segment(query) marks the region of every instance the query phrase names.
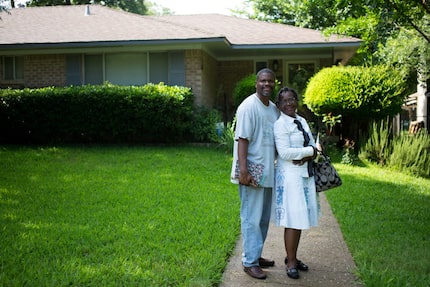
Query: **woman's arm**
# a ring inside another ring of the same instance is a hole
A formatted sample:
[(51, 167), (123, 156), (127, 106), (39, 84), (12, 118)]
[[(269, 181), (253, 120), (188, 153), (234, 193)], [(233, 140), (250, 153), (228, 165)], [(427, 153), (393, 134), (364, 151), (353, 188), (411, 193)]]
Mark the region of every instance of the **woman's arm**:
[(274, 129), (275, 143), (278, 154), (278, 158), (279, 157), (284, 160), (291, 160), (289, 161), (297, 160), (301, 160), (307, 157), (312, 157), (314, 154), (314, 147), (310, 146), (304, 147), (292, 147), (290, 140), (289, 132), (286, 126), (282, 122), (274, 125)]

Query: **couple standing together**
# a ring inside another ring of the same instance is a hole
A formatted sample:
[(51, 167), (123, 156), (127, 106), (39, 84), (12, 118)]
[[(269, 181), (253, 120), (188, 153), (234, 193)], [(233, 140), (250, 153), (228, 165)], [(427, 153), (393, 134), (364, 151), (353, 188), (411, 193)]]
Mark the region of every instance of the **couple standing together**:
[(266, 275), (260, 267), (272, 267), (275, 262), (270, 259), (262, 258), (262, 251), (269, 227), (270, 217), (276, 225), (284, 227), (284, 241), (286, 253), (285, 261), (287, 276), (294, 279), (299, 278), (299, 270), (304, 271), (308, 270), (308, 266), (297, 258), (297, 251), (302, 230), (318, 225), (319, 206), (311, 164), (317, 153), (314, 141), (308, 125), (305, 119), (296, 113), (299, 99), (297, 93), (292, 89), (285, 87), (280, 90), (277, 96), (276, 105), (270, 100), (275, 88), (275, 75), (273, 71), (267, 68), (259, 71), (256, 77), (256, 92), (245, 99), (237, 109), (232, 171), (232, 182), (238, 184), (241, 203), (240, 213), (243, 244), (242, 262), (244, 270), (250, 276), (259, 279), (265, 279)]

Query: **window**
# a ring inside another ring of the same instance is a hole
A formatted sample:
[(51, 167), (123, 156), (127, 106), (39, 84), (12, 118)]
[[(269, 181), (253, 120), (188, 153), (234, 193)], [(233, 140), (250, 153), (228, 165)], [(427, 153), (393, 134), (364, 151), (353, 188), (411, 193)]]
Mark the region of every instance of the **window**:
[(267, 68), (268, 67), (267, 62), (268, 61), (259, 61), (255, 63), (255, 70), (257, 74), (258, 72), (259, 71), (264, 68)]
[(87, 84), (98, 85), (103, 84), (104, 80), (103, 69), (103, 56), (101, 55), (86, 55), (85, 58), (85, 64), (84, 62), (85, 67), (84, 72), (85, 70), (85, 84)]
[(287, 68), (288, 66), (288, 72), (287, 70), (288, 76), (287, 75), (288, 83), (293, 88), (297, 90), (300, 95), (303, 92), (306, 87), (307, 83), (311, 76), (315, 73), (316, 69), (316, 67), (315, 63), (288, 63)]
[(171, 52), (167, 53), (152, 53), (149, 55), (150, 71), (150, 77), (149, 81), (152, 83), (157, 84), (161, 82), (165, 83), (167, 85), (177, 85), (181, 86), (185, 85), (185, 69), (184, 52)]
[(69, 85), (73, 85), (77, 86), (82, 84), (81, 73), (81, 58), (80, 54), (78, 55), (72, 54), (74, 55), (67, 55), (66, 58), (66, 84)]
[(170, 84), (168, 82), (168, 57), (167, 53), (152, 53), (149, 55), (150, 69), (150, 73), (149, 82), (156, 84), (162, 82), (166, 84)]
[(181, 52), (173, 52), (169, 53), (169, 80), (168, 84), (171, 85), (185, 86), (185, 57), (184, 52), (180, 51)]
[(147, 62), (146, 53), (121, 53), (119, 54), (106, 54), (105, 59), (106, 81), (116, 85), (144, 85), (147, 81)]
[(24, 77), (24, 58), (21, 56), (6, 56), (3, 58), (4, 68), (3, 66), (4, 76), (3, 74), (4, 80), (22, 80)]
[[(149, 82), (156, 84), (162, 82), (168, 85), (185, 85), (185, 54), (182, 50), (177, 52), (147, 53), (126, 53), (108, 54), (84, 55), (84, 84), (88, 84), (99, 85), (106, 81), (118, 85), (143, 85)], [(67, 80), (68, 84), (72, 84), (79, 83), (81, 77), (80, 75), (81, 65), (80, 58), (76, 56), (70, 55), (67, 58)]]

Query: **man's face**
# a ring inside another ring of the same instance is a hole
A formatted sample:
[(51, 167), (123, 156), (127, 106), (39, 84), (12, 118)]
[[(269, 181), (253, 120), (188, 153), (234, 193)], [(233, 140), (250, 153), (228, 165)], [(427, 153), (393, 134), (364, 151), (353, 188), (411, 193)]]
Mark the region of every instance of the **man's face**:
[(272, 74), (270, 73), (262, 73), (258, 79), (257, 77), (256, 84), (256, 91), (258, 95), (267, 97), (271, 97), (273, 93), (275, 85), (275, 80)]

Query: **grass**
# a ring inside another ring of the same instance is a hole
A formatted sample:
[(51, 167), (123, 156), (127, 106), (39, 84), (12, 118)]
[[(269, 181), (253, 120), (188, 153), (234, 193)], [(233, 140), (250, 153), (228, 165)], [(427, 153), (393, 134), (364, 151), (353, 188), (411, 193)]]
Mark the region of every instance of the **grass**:
[[(0, 286), (216, 286), (219, 282), (224, 268), (239, 234), (239, 201), (236, 187), (229, 182), (231, 156), (218, 149), (199, 147), (128, 147), (114, 146), (106, 147), (88, 146), (49, 148), (27, 147), (0, 147)], [(345, 239), (357, 265), (357, 274), (367, 287), (422, 286), (428, 287), (430, 280), (430, 179), (419, 178), (371, 165), (356, 166), (335, 164), (343, 180), (343, 186), (326, 192), (327, 197), (340, 225)], [(333, 155), (333, 162), (340, 162), (340, 155)]]
[(239, 233), (239, 201), (236, 187), (229, 182), (230, 156), (218, 150), (200, 147), (92, 147), (31, 148), (27, 147), (0, 147), (0, 286), (214, 286), (220, 281), (224, 267), (233, 249)]
[(343, 179), (343, 186), (326, 193), (332, 209), (340, 225), (344, 237), (356, 263), (360, 280), (368, 287), (391, 287), (395, 286), (402, 287), (429, 287), (430, 277), (430, 180), (411, 176), (381, 168), (370, 164), (364, 167), (337, 164), (336, 166)]

